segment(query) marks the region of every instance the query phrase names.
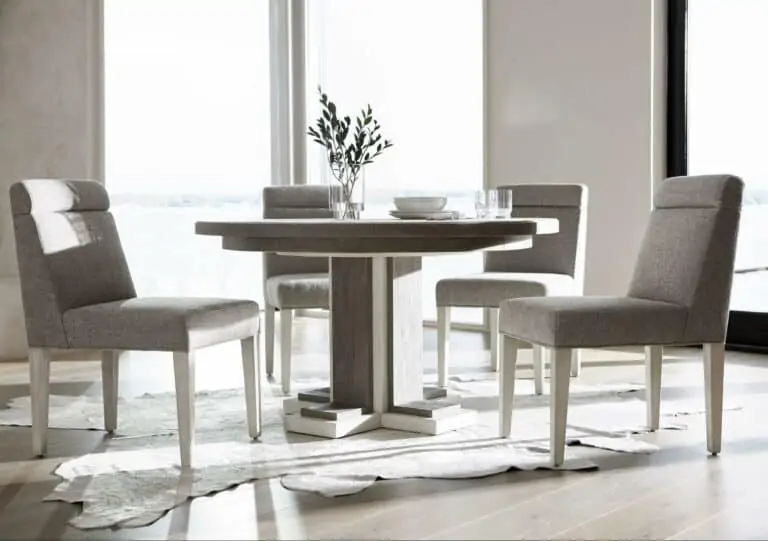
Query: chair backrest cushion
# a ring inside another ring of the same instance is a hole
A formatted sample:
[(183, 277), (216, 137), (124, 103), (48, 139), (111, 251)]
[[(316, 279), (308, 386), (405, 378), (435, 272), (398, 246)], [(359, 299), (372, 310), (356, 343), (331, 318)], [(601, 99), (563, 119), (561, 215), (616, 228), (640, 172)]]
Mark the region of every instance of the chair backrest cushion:
[(114, 220), (109, 210), (109, 197), (103, 186), (99, 182), (84, 180), (33, 179), (14, 183), (9, 190), (28, 341), (31, 347), (67, 348), (68, 344), (62, 321), (63, 312), (74, 308), (135, 297), (136, 293)]
[(688, 318), (683, 343), (721, 342), (725, 339), (744, 184), (740, 178), (728, 175), (704, 175), (670, 178), (664, 181), (655, 193), (654, 205), (641, 247), (629, 289), (629, 296), (673, 303), (688, 308)]
[[(333, 214), (330, 208), (330, 187), (320, 185), (295, 185), (293, 186), (268, 186), (263, 189), (263, 218), (268, 219), (289, 219), (332, 218)], [(327, 273), (329, 268), (328, 258), (319, 258), (288, 256), (279, 255), (272, 253), (264, 253), (264, 279), (279, 275), (315, 273)]]
[(517, 184), (498, 187), (512, 190), (513, 208), (512, 217), (550, 217), (559, 219), (559, 230), (558, 234), (535, 236), (532, 249), (524, 250), (486, 252), (484, 268), (487, 272), (522, 272), (549, 273), (569, 275), (575, 278), (580, 287), (583, 287), (583, 279), (585, 260), (588, 191), (586, 186), (577, 184)]

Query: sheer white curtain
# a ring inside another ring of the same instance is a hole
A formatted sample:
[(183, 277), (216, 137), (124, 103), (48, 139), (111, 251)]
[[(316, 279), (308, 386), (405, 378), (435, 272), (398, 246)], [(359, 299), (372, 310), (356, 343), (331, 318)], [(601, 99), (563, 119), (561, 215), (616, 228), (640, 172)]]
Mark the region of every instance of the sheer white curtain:
[[(366, 212), (387, 213), (394, 195), (412, 193), (448, 194), (451, 207), (471, 208), (473, 192), (483, 186), (482, 2), (475, 0), (307, 0), (307, 76), (308, 122), (313, 123), (318, 114), (317, 88), (320, 84), (341, 111), (354, 117), (369, 103), (381, 125), (384, 137), (393, 140), (394, 146), (379, 157), (365, 172)], [(481, 254), (424, 258), (424, 316), (429, 319), (435, 318), (434, 284), (441, 277), (481, 270)], [(308, 182), (327, 183), (324, 156), (317, 145), (309, 142)], [(482, 322), (482, 312), (477, 309), (456, 312), (456, 321)]]

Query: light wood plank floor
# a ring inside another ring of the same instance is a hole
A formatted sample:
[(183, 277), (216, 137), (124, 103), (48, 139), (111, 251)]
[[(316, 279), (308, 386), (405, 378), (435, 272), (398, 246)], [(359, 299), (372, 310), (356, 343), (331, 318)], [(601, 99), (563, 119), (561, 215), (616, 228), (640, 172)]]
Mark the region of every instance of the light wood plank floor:
[[(383, 482), (360, 494), (332, 500), (318, 496), (287, 491), (275, 480), (259, 481), (213, 496), (193, 500), (147, 528), (82, 532), (66, 525), (76, 509), (66, 504), (40, 502), (57, 483), (51, 472), (61, 460), (95, 450), (103, 436), (99, 433), (56, 431), (50, 435), (50, 458), (31, 460), (29, 429), (0, 427), (0, 539), (345, 539), (767, 539), (768, 515), (764, 510), (768, 484), (768, 357), (729, 352), (727, 358), (726, 404), (744, 406), (744, 410), (726, 413), (723, 455), (710, 459), (705, 452), (703, 415), (687, 417), (688, 431), (666, 431), (644, 437), (663, 446), (660, 452), (647, 456), (605, 453), (598, 459), (601, 470), (597, 473), (517, 472), (483, 479), (458, 481), (414, 480)], [(172, 363), (159, 353), (130, 356), (121, 367), (120, 393), (124, 396), (172, 390)], [(643, 369), (639, 351), (589, 351), (581, 379), (586, 382), (643, 382)], [(294, 353), (296, 373), (305, 376), (327, 374), (326, 321), (303, 318), (296, 323)], [(664, 368), (664, 396), (701, 397), (703, 375), (698, 350), (670, 350)], [(209, 349), (198, 362), (198, 390), (235, 387), (242, 383), (237, 345)], [(52, 393), (100, 393), (99, 365), (91, 361), (59, 361), (52, 368)], [(475, 371), (489, 367), (483, 336), (457, 331), (454, 335), (452, 372)], [(0, 407), (15, 397), (29, 394), (26, 364), (3, 362), (0, 366)], [(435, 369), (435, 336), (427, 331), (427, 370)]]

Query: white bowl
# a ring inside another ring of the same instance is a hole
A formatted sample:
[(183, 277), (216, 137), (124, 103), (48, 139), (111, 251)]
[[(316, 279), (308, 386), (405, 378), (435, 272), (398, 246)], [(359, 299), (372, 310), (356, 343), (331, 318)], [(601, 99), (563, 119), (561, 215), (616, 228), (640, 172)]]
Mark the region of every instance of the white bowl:
[(393, 201), (396, 208), (402, 212), (435, 212), (440, 211), (447, 205), (447, 197), (439, 196), (413, 196), (409, 197), (395, 197)]

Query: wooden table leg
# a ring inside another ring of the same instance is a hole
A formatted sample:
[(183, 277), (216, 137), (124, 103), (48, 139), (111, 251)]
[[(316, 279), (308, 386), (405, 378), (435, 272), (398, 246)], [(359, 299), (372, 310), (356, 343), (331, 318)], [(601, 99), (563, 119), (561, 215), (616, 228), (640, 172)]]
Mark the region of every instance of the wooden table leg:
[[(290, 431), (335, 438), (377, 428), (381, 426), (381, 412), (374, 409), (374, 296), (382, 294), (374, 291), (374, 258), (331, 258), (331, 308), (330, 313), (332, 334), (331, 341), (331, 385), (329, 390), (323, 389), (302, 393), (290, 407), (286, 405), (286, 428)], [(323, 402), (327, 395), (328, 401)]]
[(387, 410), (382, 417), (382, 426), (386, 428), (433, 434), (454, 430), (475, 422), (476, 412), (462, 409), (457, 399), (448, 397), (444, 389), (423, 386), (423, 323), (421, 269), (421, 257), (396, 257), (387, 259), (387, 297), (388, 341), (385, 356), (391, 379), (389, 383), (390, 397)]

